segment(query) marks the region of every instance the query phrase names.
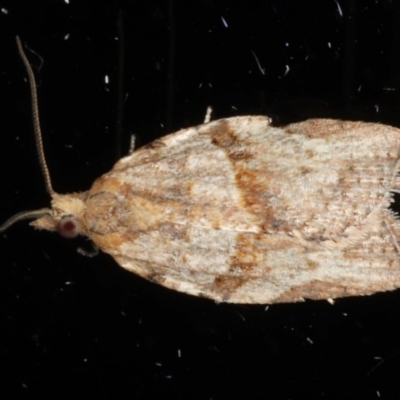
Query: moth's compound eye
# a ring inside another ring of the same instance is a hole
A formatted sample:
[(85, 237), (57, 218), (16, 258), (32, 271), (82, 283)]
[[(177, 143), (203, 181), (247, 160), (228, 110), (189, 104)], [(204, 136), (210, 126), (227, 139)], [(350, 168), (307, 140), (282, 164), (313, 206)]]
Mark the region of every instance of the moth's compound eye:
[(74, 216), (63, 216), (57, 224), (56, 227), (57, 232), (63, 237), (68, 239), (77, 237), (79, 233), (79, 231), (78, 222)]

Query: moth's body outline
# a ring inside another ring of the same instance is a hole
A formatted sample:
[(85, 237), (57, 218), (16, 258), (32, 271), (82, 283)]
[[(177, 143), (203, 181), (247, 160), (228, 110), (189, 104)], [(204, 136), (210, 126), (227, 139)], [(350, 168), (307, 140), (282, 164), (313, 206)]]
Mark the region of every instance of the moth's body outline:
[(260, 116), (244, 116), (218, 120), (181, 130), (157, 140), (156, 144), (136, 150), (117, 162), (111, 171), (96, 180), (87, 192), (63, 195), (53, 192), (44, 156), (40, 151), (41, 137), (38, 144), (42, 167), (52, 201), (52, 208), (17, 215), (0, 227), (0, 233), (22, 218), (36, 218), (31, 224), (40, 229), (57, 230), (66, 238), (81, 234), (89, 237), (98, 248), (112, 256), (123, 267), (141, 276), (176, 290), (221, 301), (240, 303), (268, 303), (301, 301), (305, 298), (328, 299), (352, 295), (364, 295), (400, 287), (400, 269), (399, 252), (400, 230), (399, 220), (389, 208), (395, 192), (400, 192), (399, 164), (400, 129), (379, 124), (323, 119), (308, 120), (279, 128), (273, 127), (269, 118)]

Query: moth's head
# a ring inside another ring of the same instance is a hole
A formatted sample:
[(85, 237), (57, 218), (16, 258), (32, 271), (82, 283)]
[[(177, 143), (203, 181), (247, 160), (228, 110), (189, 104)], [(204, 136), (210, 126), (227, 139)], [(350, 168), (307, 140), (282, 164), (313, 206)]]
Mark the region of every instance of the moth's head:
[(85, 201), (86, 193), (78, 193), (63, 195), (53, 193), (52, 197), (51, 208), (46, 208), (38, 210), (21, 212), (12, 217), (0, 226), (0, 233), (3, 232), (20, 220), (29, 219), (34, 219), (30, 224), (36, 228), (52, 231), (56, 231), (65, 238), (73, 238), (79, 235), (85, 235), (86, 231), (84, 223)]
[(64, 195), (60, 195), (55, 193), (52, 197), (52, 208), (29, 224), (38, 229), (42, 229), (52, 231), (57, 231), (63, 238), (74, 238), (80, 235), (84, 235), (86, 231), (83, 222), (85, 207), (84, 196), (85, 198), (85, 193), (76, 193)]

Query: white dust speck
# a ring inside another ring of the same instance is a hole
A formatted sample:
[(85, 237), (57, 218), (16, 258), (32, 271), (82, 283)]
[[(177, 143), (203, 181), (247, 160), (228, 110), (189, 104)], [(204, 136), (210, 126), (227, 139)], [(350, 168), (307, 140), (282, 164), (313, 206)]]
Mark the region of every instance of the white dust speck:
[(246, 321), (245, 317), (240, 313), (237, 313), (242, 320), (245, 321)]
[(328, 42), (328, 48), (332, 48), (331, 42)]
[(69, 0), (65, 0), (63, 1), (67, 4), (69, 4)]
[(286, 42), (285, 45), (287, 47), (289, 47), (289, 42)]
[(312, 340), (311, 340), (308, 336), (306, 340), (311, 344), (314, 344)]
[(251, 52), (253, 55), (255, 59), (259, 69), (262, 74), (265, 75), (265, 69), (261, 67), (260, 63), (256, 55), (252, 50)]
[(68, 33), (64, 36), (64, 40), (68, 40), (70, 38), (70, 34)]
[(264, 311), (268, 311), (269, 307), (269, 305), (267, 305), (264, 310)]
[(335, 2), (337, 6), (338, 12), (341, 17), (343, 17), (343, 13), (339, 3), (337, 0), (335, 0)]
[[(202, 81), (199, 85), (199, 89), (203, 87), (203, 86), (204, 85)], [(211, 88), (212, 88), (212, 84), (211, 83), (207, 83), (207, 86)]]
[(396, 91), (396, 89), (391, 87), (384, 87), (383, 90), (386, 91)]
[(285, 67), (285, 71), (284, 76), (285, 76), (289, 73), (290, 69), (289, 65), (286, 65)]
[(228, 28), (228, 26), (227, 22), (223, 16), (221, 16), (221, 19), (223, 24), (225, 28)]
[(1, 12), (6, 15), (8, 14), (8, 10), (4, 8), (1, 8)]
[(157, 362), (154, 364), (158, 367), (162, 367), (162, 363), (157, 363)]
[(376, 391), (377, 397), (380, 398), (381, 396), (379, 391)]
[(359, 93), (361, 91), (362, 87), (362, 85), (360, 85), (357, 90)]
[(71, 285), (74, 283), (71, 281), (67, 281), (66, 280), (65, 285)]
[(181, 351), (182, 350), (178, 349), (177, 354), (178, 354), (178, 358), (181, 358)]
[(109, 79), (108, 75), (105, 75), (105, 84), (108, 84), (109, 83)]
[(379, 105), (376, 104), (375, 107), (375, 112), (378, 113), (379, 113), (379, 109), (380, 111), (379, 106)]

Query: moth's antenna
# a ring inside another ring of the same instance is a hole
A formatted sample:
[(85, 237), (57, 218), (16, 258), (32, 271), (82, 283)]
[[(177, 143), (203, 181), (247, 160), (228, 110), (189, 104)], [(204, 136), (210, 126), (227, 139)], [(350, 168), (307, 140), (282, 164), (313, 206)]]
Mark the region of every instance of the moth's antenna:
[(44, 208), (44, 209), (28, 211), (21, 212), (15, 215), (10, 218), (0, 226), (0, 233), (1, 233), (5, 231), (16, 222), (27, 219), (35, 219), (43, 217), (46, 215), (51, 215), (51, 209), (47, 208)]
[[(46, 163), (42, 139), (40, 126), (38, 105), (37, 98), (37, 91), (35, 79), (32, 69), (25, 54), (19, 37), (17, 35), (16, 39), (19, 53), (24, 63), (28, 74), (31, 92), (31, 97), (33, 121), (34, 131), (37, 150), (40, 164), (44, 177), (47, 192), (52, 196), (55, 194), (51, 184), (51, 180), (48, 168)], [(0, 234), (17, 222), (26, 219), (34, 219), (41, 218), (47, 215), (51, 215), (52, 210), (48, 208), (43, 208), (43, 209), (21, 212), (10, 218), (0, 226)]]
[[(40, 126), (39, 111), (37, 97), (37, 89), (34, 74), (27, 58), (25, 54), (19, 37), (17, 35), (16, 39), (19, 53), (22, 59), (28, 74), (31, 92), (32, 113), (33, 119), (33, 123), (36, 145), (40, 164), (44, 177), (46, 190), (52, 197), (55, 193), (52, 187), (50, 175), (47, 165), (44, 151), (41, 130)], [(16, 215), (0, 227), (0, 231), (6, 225), (5, 229), (9, 226), (8, 222), (12, 219), (11, 224), (21, 219), (36, 217), (33, 213), (37, 213), (37, 211), (31, 212), (27, 212)]]

